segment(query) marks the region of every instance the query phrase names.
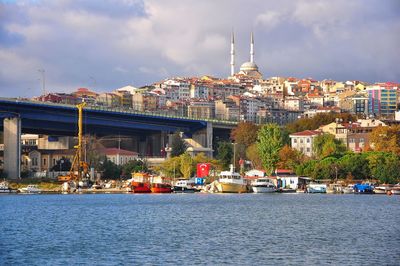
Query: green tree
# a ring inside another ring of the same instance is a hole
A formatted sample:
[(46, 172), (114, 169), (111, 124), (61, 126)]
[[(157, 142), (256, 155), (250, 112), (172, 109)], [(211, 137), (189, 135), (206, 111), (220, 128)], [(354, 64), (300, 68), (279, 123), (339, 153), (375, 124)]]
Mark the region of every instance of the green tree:
[(217, 147), (217, 154), (216, 158), (220, 161), (221, 164), (224, 169), (228, 168), (231, 163), (232, 163), (233, 153), (232, 143), (224, 141), (222, 141), (218, 143)]
[(193, 166), (193, 162), (192, 157), (187, 153), (185, 153), (179, 156), (180, 160), (180, 171), (182, 174), (184, 178), (189, 179), (191, 176)]
[(51, 171), (70, 171), (71, 167), (71, 162), (69, 158), (62, 157), (61, 159), (56, 161), (56, 163), (51, 169)]
[(339, 177), (344, 179), (345, 178), (350, 174), (357, 179), (366, 179), (370, 177), (370, 169), (368, 165), (368, 161), (364, 155), (360, 154), (350, 153), (345, 155), (338, 160), (338, 164), (340, 169), (339, 173)]
[(197, 155), (193, 157), (193, 165), (192, 172), (195, 173), (196, 173), (197, 169), (197, 164), (202, 163), (210, 163), (212, 169), (223, 170), (223, 168), (221, 164), (218, 160), (208, 157), (203, 153), (198, 153)]
[(155, 169), (168, 177), (174, 178), (178, 178), (182, 176), (182, 174), (180, 171), (180, 167), (181, 161), (180, 157), (171, 157), (163, 162), (160, 166), (156, 167)]
[(336, 139), (334, 135), (330, 134), (321, 134), (316, 137), (313, 142), (313, 149), (317, 158), (324, 158), (330, 156), (339, 156), (343, 154), (345, 152), (347, 148), (346, 147), (340, 140)]
[(175, 132), (172, 137), (171, 144), (171, 157), (174, 157), (179, 156), (184, 153), (186, 152), (187, 146), (186, 144), (182, 138), (179, 132)]
[(263, 166), (269, 176), (274, 171), (279, 160), (279, 152), (283, 145), (283, 138), (281, 130), (277, 124), (265, 124), (260, 130), (258, 136), (257, 142), (257, 146)]
[(107, 159), (106, 159), (101, 166), (101, 170), (103, 173), (102, 175), (103, 179), (115, 179), (120, 178), (122, 172), (122, 168), (111, 161)]

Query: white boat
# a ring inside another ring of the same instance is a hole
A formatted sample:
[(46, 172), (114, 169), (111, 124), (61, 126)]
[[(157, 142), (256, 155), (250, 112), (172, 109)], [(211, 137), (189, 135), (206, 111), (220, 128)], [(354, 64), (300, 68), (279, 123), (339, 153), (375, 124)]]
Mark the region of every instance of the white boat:
[(353, 194), (354, 192), (354, 184), (349, 184), (347, 187), (343, 188), (343, 193), (346, 194)]
[(4, 181), (0, 183), (0, 193), (11, 193), (16, 191), (11, 189), (10, 190), (8, 183), (5, 181)]
[(394, 195), (400, 195), (400, 184), (396, 184), (395, 186), (391, 188), (391, 193)]
[(36, 193), (41, 193), (42, 191), (37, 185), (33, 185), (31, 184), (26, 187), (20, 189), (19, 191), (22, 193), (27, 193), (31, 194)]
[(173, 186), (173, 192), (178, 193), (191, 193), (199, 191), (196, 189), (195, 184), (194, 180), (189, 180), (181, 179), (183, 180), (178, 180)]
[(327, 187), (326, 193), (331, 194), (338, 194), (343, 193), (343, 187), (339, 184), (329, 184)]
[(276, 192), (276, 186), (272, 183), (270, 179), (266, 178), (257, 178), (252, 184), (252, 189), (254, 193), (269, 193)]
[(390, 187), (382, 186), (378, 186), (373, 189), (374, 194), (386, 194), (391, 191), (391, 188)]
[(219, 192), (226, 193), (242, 193), (247, 192), (247, 188), (246, 183), (242, 176), (238, 173), (233, 171), (233, 167), (231, 164), (231, 168), (230, 171), (222, 171), (220, 174), (218, 182), (216, 186)]
[(311, 183), (307, 185), (307, 192), (310, 193), (326, 193), (327, 189), (327, 185), (325, 184), (313, 183)]

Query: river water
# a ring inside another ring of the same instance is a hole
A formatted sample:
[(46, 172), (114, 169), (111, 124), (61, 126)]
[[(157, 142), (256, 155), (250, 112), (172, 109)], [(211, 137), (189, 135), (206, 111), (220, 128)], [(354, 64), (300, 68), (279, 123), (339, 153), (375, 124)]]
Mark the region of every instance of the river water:
[(400, 196), (359, 195), (257, 194), (172, 194), (165, 195), (111, 194), (85, 194), (81, 195), (0, 195), (0, 229), (0, 265), (65, 265), (78, 264), (101, 265), (204, 265), (313, 265), (317, 264), (350, 265), (400, 265)]

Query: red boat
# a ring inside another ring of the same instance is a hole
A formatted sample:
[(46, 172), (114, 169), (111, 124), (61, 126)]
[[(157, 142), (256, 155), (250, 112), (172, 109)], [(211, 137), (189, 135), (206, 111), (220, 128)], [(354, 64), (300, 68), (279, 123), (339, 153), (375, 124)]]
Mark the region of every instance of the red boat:
[(150, 193), (152, 192), (150, 182), (150, 178), (149, 174), (145, 173), (134, 173), (133, 175), (133, 179), (130, 185), (131, 185), (131, 191), (135, 193)]
[(154, 177), (151, 184), (151, 192), (154, 193), (171, 193), (172, 191), (172, 187), (170, 183), (165, 180), (165, 178), (161, 177)]

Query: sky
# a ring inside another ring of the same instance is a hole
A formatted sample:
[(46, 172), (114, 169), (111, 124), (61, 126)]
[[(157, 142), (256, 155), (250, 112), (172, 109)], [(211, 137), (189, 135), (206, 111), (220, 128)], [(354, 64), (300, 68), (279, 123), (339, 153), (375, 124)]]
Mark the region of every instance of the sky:
[(110, 91), (128, 85), (139, 87), (171, 77), (182, 76), (190, 77), (208, 75), (224, 78), (230, 74), (230, 37), (233, 29), (235, 36), (237, 72), (242, 63), (249, 60), (250, 33), (254, 31), (255, 47), (255, 61), (264, 77), (278, 76), (338, 80), (360, 80), (368, 82), (400, 81), (400, 0), (278, 0), (132, 0), (33, 0), (27, 1), (0, 0), (0, 97), (29, 97), (41, 95), (44, 76), (46, 92), (71, 92), (82, 86), (99, 92)]

